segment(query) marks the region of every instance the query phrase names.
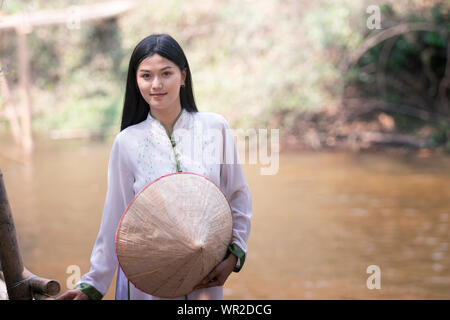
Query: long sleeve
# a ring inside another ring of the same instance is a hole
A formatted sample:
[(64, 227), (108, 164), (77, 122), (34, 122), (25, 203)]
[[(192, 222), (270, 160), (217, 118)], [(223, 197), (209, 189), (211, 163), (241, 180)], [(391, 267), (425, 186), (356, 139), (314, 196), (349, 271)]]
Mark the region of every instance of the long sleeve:
[(234, 272), (238, 272), (242, 267), (247, 253), (247, 242), (250, 234), (252, 210), (252, 202), (250, 190), (246, 182), (242, 167), (239, 158), (237, 147), (231, 130), (227, 122), (224, 119), (224, 130), (223, 134), (224, 140), (223, 148), (224, 146), (221, 168), (220, 186), (226, 195), (230, 203), (232, 211), (233, 221), (232, 243), (228, 249), (239, 258)]
[(129, 164), (127, 153), (122, 140), (123, 136), (119, 133), (116, 137), (113, 143), (108, 166), (108, 185), (101, 223), (98, 235), (90, 258), (91, 266), (90, 271), (82, 276), (78, 286), (86, 293), (92, 292), (97, 293), (97, 297), (101, 294), (100, 298), (106, 294), (118, 265), (117, 257), (115, 251), (115, 233), (123, 213), (134, 196), (133, 186), (134, 180), (134, 176)]

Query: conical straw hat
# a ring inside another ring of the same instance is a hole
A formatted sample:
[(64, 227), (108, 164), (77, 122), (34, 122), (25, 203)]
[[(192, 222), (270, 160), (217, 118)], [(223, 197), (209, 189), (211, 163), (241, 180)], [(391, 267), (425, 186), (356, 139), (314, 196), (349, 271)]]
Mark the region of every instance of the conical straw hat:
[(178, 297), (190, 293), (195, 285), (199, 284), (203, 278), (211, 272), (215, 266), (223, 260), (225, 256), (232, 237), (232, 218), (230, 205), (224, 194), (216, 184), (207, 178), (197, 174), (184, 172), (166, 175), (157, 179), (149, 184), (139, 192), (125, 211), (116, 232), (116, 251), (119, 263), (126, 276), (135, 287), (146, 293), (156, 296), (166, 298)]

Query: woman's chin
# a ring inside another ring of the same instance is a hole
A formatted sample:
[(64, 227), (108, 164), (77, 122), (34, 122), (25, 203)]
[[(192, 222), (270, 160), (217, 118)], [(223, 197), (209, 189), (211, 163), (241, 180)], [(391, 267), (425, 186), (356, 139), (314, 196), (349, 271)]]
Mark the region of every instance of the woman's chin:
[(163, 111), (168, 110), (173, 108), (169, 106), (165, 103), (164, 104), (159, 102), (160, 103), (152, 101), (150, 104), (150, 105), (153, 111), (154, 110)]
[(150, 103), (150, 105), (152, 109), (152, 110), (156, 110), (161, 111), (167, 109), (167, 107), (156, 103)]

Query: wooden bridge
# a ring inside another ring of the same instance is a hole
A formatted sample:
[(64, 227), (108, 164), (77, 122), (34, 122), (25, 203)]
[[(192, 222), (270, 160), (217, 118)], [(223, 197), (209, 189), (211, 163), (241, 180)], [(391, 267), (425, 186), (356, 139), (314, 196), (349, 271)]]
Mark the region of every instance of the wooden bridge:
[[(3, 118), (9, 122), (15, 141), (21, 144), (25, 153), (31, 153), (33, 149), (33, 140), (31, 127), (32, 113), (32, 102), (30, 94), (30, 74), (29, 53), (27, 41), (27, 35), (31, 33), (34, 28), (52, 25), (65, 25), (69, 28), (75, 28), (81, 23), (99, 21), (119, 16), (129, 10), (135, 5), (135, 1), (108, 1), (110, 2), (99, 3), (88, 5), (72, 6), (65, 9), (51, 10), (43, 10), (35, 12), (26, 12), (12, 15), (2, 16), (0, 7), (0, 45), (2, 38), (3, 32), (15, 32), (17, 37), (17, 57), (19, 68), (19, 82), (20, 102), (17, 106), (12, 101), (11, 93), (6, 77), (7, 71), (3, 67), (0, 56), (0, 93), (3, 103), (0, 107), (0, 119)], [(6, 1), (3, 6), (7, 5)]]

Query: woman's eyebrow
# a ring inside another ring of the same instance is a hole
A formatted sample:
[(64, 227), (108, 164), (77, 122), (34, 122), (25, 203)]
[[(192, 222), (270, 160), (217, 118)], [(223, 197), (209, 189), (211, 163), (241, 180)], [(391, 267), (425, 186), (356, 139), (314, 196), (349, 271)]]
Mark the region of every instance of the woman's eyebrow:
[[(166, 66), (160, 69), (160, 71), (162, 71), (166, 69), (173, 68), (170, 66)], [(140, 72), (152, 72), (150, 70), (142, 69), (140, 69)]]

